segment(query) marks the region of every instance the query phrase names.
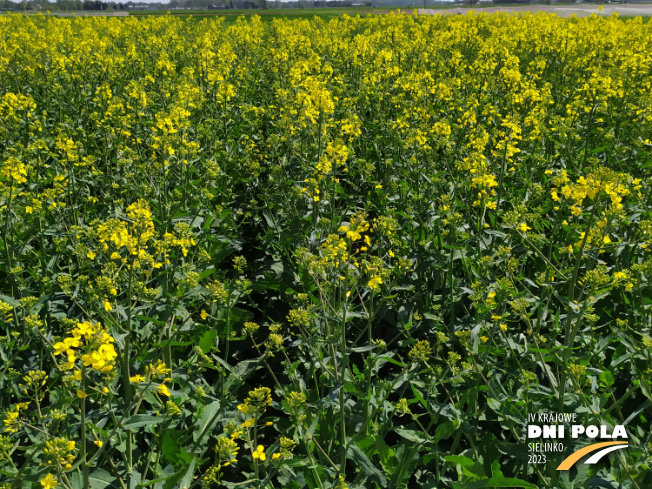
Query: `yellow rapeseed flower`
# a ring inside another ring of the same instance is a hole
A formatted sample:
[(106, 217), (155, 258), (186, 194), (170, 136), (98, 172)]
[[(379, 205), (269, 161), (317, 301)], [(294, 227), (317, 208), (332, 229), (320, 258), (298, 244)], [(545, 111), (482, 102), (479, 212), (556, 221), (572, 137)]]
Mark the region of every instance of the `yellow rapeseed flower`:
[[(248, 428), (253, 426), (255, 422), (255, 420), (254, 418), (250, 418), (246, 420), (241, 424), (241, 427)], [(238, 408), (241, 408), (239, 407), (244, 405), (239, 405)]]
[(368, 285), (371, 290), (375, 290), (379, 285), (383, 283), (382, 279), (378, 276), (374, 276), (368, 283)]
[(40, 480), (40, 482), (44, 489), (51, 489), (55, 488), (58, 484), (58, 480), (51, 474), (47, 474), (44, 478)]
[(532, 228), (525, 223), (523, 221), (522, 224), (521, 222), (517, 228), (517, 229), (523, 233), (525, 233)]
[(19, 419), (18, 420), (19, 415), (19, 411), (10, 412), (7, 412), (6, 416), (3, 422), (5, 426), (5, 431), (10, 432), (8, 433), (13, 433), (17, 432), (19, 427), (22, 425)]
[(256, 450), (253, 453), (253, 457), (254, 459), (258, 459), (262, 461), (266, 461), (266, 456), (263, 445), (258, 445)]

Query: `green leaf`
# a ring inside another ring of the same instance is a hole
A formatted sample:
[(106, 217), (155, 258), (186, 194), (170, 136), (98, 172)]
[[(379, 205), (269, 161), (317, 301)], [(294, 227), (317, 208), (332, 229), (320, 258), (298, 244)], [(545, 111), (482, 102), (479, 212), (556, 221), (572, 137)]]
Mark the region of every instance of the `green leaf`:
[(497, 400), (493, 398), (489, 398), (488, 397), (487, 402), (488, 407), (495, 411), (495, 412), (500, 413), (501, 411), (502, 403)]
[[(324, 470), (322, 466), (315, 466), (317, 467), (311, 466), (304, 474), (306, 486), (310, 489), (317, 489), (323, 486), (319, 482), (324, 476)], [(316, 475), (313, 471), (313, 467), (316, 473)]]
[(357, 445), (353, 444), (346, 449), (348, 454), (360, 467), (362, 471), (367, 477), (376, 482), (382, 487), (388, 487), (388, 482), (383, 473), (376, 467), (362, 450)]
[(195, 463), (195, 459), (193, 458), (184, 476), (180, 482), (178, 488), (181, 489), (188, 489), (192, 482), (194, 473)]
[(163, 422), (165, 418), (161, 416), (141, 415), (135, 415), (128, 419), (123, 423), (123, 429), (128, 430), (145, 426), (149, 426), (157, 424)]
[(83, 483), (82, 476), (81, 472), (77, 471), (78, 472), (73, 472), (68, 475), (69, 480), (72, 487), (72, 489), (83, 489)]
[(537, 489), (539, 488), (537, 486), (523, 480), (514, 478), (498, 477), (492, 477), (469, 483), (453, 483), (453, 489), (471, 489), (494, 488), (514, 488)]
[(155, 343), (151, 346), (158, 348), (170, 346), (188, 346), (193, 345), (196, 343), (193, 341), (165, 341), (167, 342)]
[(427, 403), (423, 397), (420, 391), (416, 388), (415, 383), (416, 382), (412, 382), (411, 381), (410, 386), (415, 397), (422, 405), (423, 407), (427, 409), (428, 407)]
[(461, 455), (450, 455), (445, 457), (445, 461), (449, 462), (456, 465), (460, 465), (463, 467), (469, 467), (473, 466), (475, 462), (469, 458)]
[(405, 367), (405, 364), (392, 358), (388, 356), (382, 356), (378, 358), (380, 359), (378, 360), (383, 360), (403, 368)]
[[(196, 461), (195, 457), (192, 457), (187, 467), (185, 466), (176, 472), (167, 475), (165, 484), (163, 486), (164, 489), (178, 489), (189, 488), (192, 484)], [(164, 471), (169, 469), (172, 466), (168, 466)]]
[(212, 329), (205, 332), (200, 339), (198, 344), (203, 353), (206, 354), (211, 351), (211, 350), (215, 345), (215, 341), (217, 337), (217, 330)]
[(214, 273), (215, 272), (215, 268), (209, 268), (200, 274), (200, 280), (202, 280), (208, 277)]
[(117, 479), (103, 469), (97, 469), (89, 475), (89, 479), (90, 485), (93, 489), (102, 489), (110, 485), (117, 480)]
[(220, 407), (220, 401), (217, 400), (205, 406), (202, 412), (197, 426), (193, 434), (193, 440), (195, 444), (199, 444), (201, 440), (209, 431), (213, 426), (219, 417), (218, 415)]
[(455, 431), (455, 427), (451, 421), (446, 421), (446, 422), (438, 425), (435, 434), (435, 440), (437, 441), (449, 438)]
[(177, 460), (179, 452), (181, 451), (179, 443), (177, 441), (177, 435), (174, 431), (170, 430), (166, 430), (163, 434), (161, 445), (162, 449), (162, 453), (164, 457), (167, 461), (174, 464)]
[(2, 294), (0, 294), (0, 300), (4, 301), (5, 302), (15, 308), (20, 307), (20, 305), (18, 301), (12, 298)]
[(452, 455), (445, 457), (445, 460), (456, 465), (460, 466), (464, 475), (471, 478), (475, 480), (486, 477), (486, 473), (482, 464), (471, 459), (467, 457), (459, 455)]
[(135, 315), (136, 318), (142, 321), (152, 322), (152, 323), (157, 325), (160, 326), (164, 326), (166, 325), (165, 321), (162, 321), (158, 319), (150, 317), (139, 315)]
[(269, 211), (264, 211), (263, 214), (268, 226), (278, 233), (282, 232), (282, 228), (277, 222)]
[(415, 443), (424, 444), (429, 442), (429, 440), (423, 436), (420, 432), (414, 430), (402, 429), (396, 429), (395, 432), (404, 438)]
[(609, 370), (604, 370), (599, 376), (600, 382), (602, 386), (607, 388), (613, 385), (614, 381), (614, 377)]
[(559, 483), (561, 487), (560, 489), (583, 489), (587, 487), (594, 487), (586, 484), (589, 476), (589, 466), (585, 464), (581, 463), (575, 465), (575, 469), (573, 472), (569, 471), (562, 471), (560, 475)]
[(391, 474), (391, 480), (397, 488), (406, 487), (409, 480), (413, 472), (417, 462), (419, 454), (419, 450), (414, 445), (403, 442), (395, 451), (396, 457), (398, 463)]

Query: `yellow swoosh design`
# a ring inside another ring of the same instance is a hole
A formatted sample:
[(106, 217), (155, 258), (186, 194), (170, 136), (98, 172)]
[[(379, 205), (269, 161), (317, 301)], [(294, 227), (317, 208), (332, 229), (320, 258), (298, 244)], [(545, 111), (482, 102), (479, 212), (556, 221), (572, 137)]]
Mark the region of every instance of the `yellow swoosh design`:
[(601, 448), (609, 446), (626, 444), (629, 442), (620, 442), (617, 441), (613, 442), (606, 442), (596, 443), (585, 447), (575, 452), (569, 456), (558, 466), (556, 470), (568, 470), (580, 459), (586, 455)]

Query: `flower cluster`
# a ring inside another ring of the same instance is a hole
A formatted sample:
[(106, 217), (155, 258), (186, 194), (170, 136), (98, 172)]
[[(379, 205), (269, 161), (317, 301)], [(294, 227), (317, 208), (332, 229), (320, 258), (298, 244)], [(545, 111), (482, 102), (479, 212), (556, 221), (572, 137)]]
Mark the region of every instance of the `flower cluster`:
[(102, 327), (100, 323), (93, 323), (86, 321), (77, 323), (77, 324), (63, 340), (54, 344), (54, 355), (66, 354), (65, 369), (70, 370), (74, 369), (80, 357), (83, 367), (90, 367), (94, 370), (104, 373), (109, 372), (114, 366), (115, 360), (118, 356), (114, 346), (115, 339), (108, 333), (107, 329)]
[(271, 390), (266, 387), (260, 387), (248, 392), (248, 396), (243, 403), (238, 405), (237, 408), (242, 414), (248, 418), (259, 418), (272, 403)]
[(63, 438), (55, 438), (46, 442), (45, 447), (43, 451), (48, 459), (47, 463), (50, 465), (54, 464), (59, 466), (66, 470), (70, 470), (75, 457), (76, 447), (76, 442), (62, 437)]

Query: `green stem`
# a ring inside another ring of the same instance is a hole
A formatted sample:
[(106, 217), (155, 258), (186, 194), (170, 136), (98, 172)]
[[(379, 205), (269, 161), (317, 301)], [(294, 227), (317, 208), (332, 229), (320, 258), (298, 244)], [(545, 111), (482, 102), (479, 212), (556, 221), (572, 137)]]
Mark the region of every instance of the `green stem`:
[(343, 476), (345, 474), (346, 462), (346, 431), (344, 405), (345, 402), (344, 397), (345, 374), (347, 366), (346, 341), (346, 308), (345, 306), (342, 320), (340, 340), (341, 370), (340, 380), (341, 384), (339, 394), (340, 413), (341, 433), (341, 447), (342, 451), (341, 455), (340, 472)]
[[(82, 466), (83, 484), (84, 489), (89, 489), (89, 474), (87, 461), (86, 440), (87, 437), (86, 432), (86, 419), (85, 398), (81, 398), (81, 443), (80, 454)], [(82, 366), (82, 391), (85, 395), (86, 387), (86, 375), (85, 370)]]
[(300, 439), (304, 441), (306, 452), (310, 460), (310, 467), (317, 482), (319, 489), (323, 489), (323, 485), (319, 474), (316, 469), (316, 464), (310, 448), (310, 444), (307, 438), (303, 436), (303, 430), (302, 426), (299, 426), (299, 431)]
[[(255, 419), (254, 423), (253, 432), (253, 446), (252, 450), (256, 452), (258, 446), (257, 441), (257, 427), (258, 419)], [(259, 473), (259, 459), (255, 458), (254, 457), (255, 479), (259, 482), (260, 482)]]
[(573, 315), (571, 309), (575, 296), (575, 290), (580, 266), (584, 253), (585, 246), (587, 242), (592, 224), (595, 216), (597, 206), (594, 204), (584, 236), (573, 271), (573, 275), (569, 284), (568, 300), (568, 304), (565, 333), (564, 348), (562, 355), (562, 369), (560, 375), (559, 395), (558, 404), (558, 412), (563, 412), (565, 391), (566, 375), (565, 365), (566, 365), (570, 356), (572, 344), (574, 343), (574, 338), (577, 328), (573, 326), (572, 319)]
[[(370, 352), (369, 360), (368, 360), (366, 372), (367, 390), (365, 401), (364, 418), (364, 428), (367, 435), (369, 434), (369, 407), (371, 396), (372, 370), (372, 365), (371, 360), (376, 357)], [(372, 291), (369, 310), (368, 313), (368, 346), (372, 345), (373, 338), (372, 331), (372, 315), (374, 311), (373, 301), (375, 293)]]
[[(225, 351), (224, 360), (228, 365), (230, 331), (230, 317), (231, 313), (230, 309), (231, 305), (231, 287), (230, 287), (227, 295), (226, 314), (226, 328), (225, 347)], [(221, 398), (223, 398), (224, 392), (224, 375), (226, 375), (226, 371), (221, 379)]]
[[(448, 275), (450, 286), (450, 299), (451, 315), (450, 324), (452, 325), (455, 318), (455, 310), (454, 287), (453, 265), (454, 257), (454, 250), (452, 245), (450, 248), (449, 264)], [(456, 240), (456, 233), (454, 230), (452, 234), (452, 240), (454, 244)]]
[[(508, 142), (508, 133), (505, 136), (505, 146), (501, 163), (501, 172), (499, 178), (499, 182), (496, 202), (496, 206), (494, 214), (494, 218), (496, 223), (498, 222), (498, 215), (500, 207), (501, 200), (503, 192), (503, 184), (505, 176), (506, 171), (507, 155), (506, 157)], [(492, 239), (490, 251), (493, 252), (494, 247), (495, 239)]]
[(39, 257), (39, 261), (41, 265), (41, 272), (43, 277), (45, 277), (47, 269), (46, 266), (46, 256), (45, 241), (44, 236), (41, 215), (38, 219), (39, 227), (39, 232), (41, 252), (41, 256)]
[[(132, 257), (131, 261), (128, 288), (128, 298), (129, 304), (127, 312), (127, 333), (124, 339), (124, 349), (122, 359), (122, 365), (123, 381), (125, 393), (125, 406), (130, 406), (132, 402), (133, 392), (130, 380), (130, 354), (132, 327), (132, 299), (133, 277), (133, 266), (134, 262)], [(133, 449), (131, 432), (127, 432), (126, 446), (127, 464), (128, 471), (131, 471), (133, 466)]]
[(11, 211), (11, 207), (13, 196), (13, 179), (12, 184), (10, 188), (8, 202), (5, 210), (6, 214), (3, 237), (4, 244), (7, 263), (7, 272), (9, 272), (10, 277), (10, 281), (12, 285), (12, 294), (13, 292), (13, 278), (11, 278), (12, 261), (9, 247), (8, 243), (8, 239), (9, 219)]

